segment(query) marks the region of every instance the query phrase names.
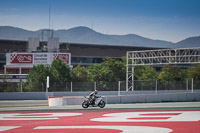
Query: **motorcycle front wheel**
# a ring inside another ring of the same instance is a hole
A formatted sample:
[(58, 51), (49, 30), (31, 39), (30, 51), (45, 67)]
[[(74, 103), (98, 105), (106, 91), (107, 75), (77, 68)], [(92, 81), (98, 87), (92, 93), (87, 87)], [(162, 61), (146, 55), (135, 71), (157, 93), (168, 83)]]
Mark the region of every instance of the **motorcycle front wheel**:
[(101, 108), (104, 108), (105, 106), (105, 102), (103, 101), (99, 101), (101, 102), (97, 105)]
[(83, 109), (84, 108), (88, 108), (89, 107), (89, 103), (86, 101), (85, 100), (82, 104)]

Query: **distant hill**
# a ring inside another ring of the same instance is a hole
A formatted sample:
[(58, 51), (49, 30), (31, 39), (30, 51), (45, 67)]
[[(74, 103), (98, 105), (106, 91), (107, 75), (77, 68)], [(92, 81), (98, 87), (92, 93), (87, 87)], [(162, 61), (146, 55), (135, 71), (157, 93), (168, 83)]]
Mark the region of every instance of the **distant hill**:
[(35, 32), (26, 30), (19, 28), (7, 26), (0, 26), (0, 39), (4, 39), (15, 40), (28, 40), (29, 37), (35, 37), (37, 36), (37, 32), (36, 34)]
[(187, 48), (196, 47), (200, 47), (200, 36), (196, 36), (198, 37), (194, 37), (186, 38), (186, 39), (176, 43), (174, 46), (174, 47), (179, 48)]
[[(56, 30), (54, 31), (54, 35), (55, 37), (59, 37), (61, 42), (81, 43), (92, 44), (107, 45), (111, 45), (130, 46), (135, 46), (154, 47), (167, 48), (174, 47), (174, 43), (167, 41), (149, 39), (138, 35), (133, 34), (121, 35), (109, 35), (100, 33), (93, 30), (87, 27), (85, 27), (79, 26), (81, 27), (77, 27), (66, 30)], [(40, 37), (41, 39), (42, 31), (42, 30), (35, 31), (31, 31), (19, 28), (7, 26), (0, 26), (0, 39), (17, 40), (28, 40), (29, 37)], [(178, 44), (175, 45), (178, 46)]]

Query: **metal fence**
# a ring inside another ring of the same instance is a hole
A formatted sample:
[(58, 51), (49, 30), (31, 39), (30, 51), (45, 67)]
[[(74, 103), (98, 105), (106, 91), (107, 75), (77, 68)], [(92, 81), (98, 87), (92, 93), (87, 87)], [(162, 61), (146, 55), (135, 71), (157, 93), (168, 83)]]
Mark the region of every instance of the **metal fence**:
[[(127, 91), (126, 89), (126, 83), (125, 81), (111, 82), (106, 82), (102, 81), (98, 82), (68, 82), (61, 84), (54, 82), (55, 83), (50, 83), (50, 87), (46, 89), (46, 84), (37, 84), (32, 86), (28, 86), (27, 83), (21, 81), (21, 82), (17, 83), (9, 82), (0, 82), (0, 92), (46, 92), (44, 91), (53, 92), (62, 92), (62, 91), (66, 92), (87, 91), (92, 91), (96, 89), (100, 91)], [(170, 81), (166, 82), (154, 80), (154, 81), (141, 80), (139, 81), (135, 80), (137, 81), (134, 81), (134, 88), (128, 91), (132, 91), (136, 94), (138, 93), (143, 94), (148, 93), (158, 93), (179, 92), (189, 92), (200, 91), (200, 81), (198, 80), (178, 81)]]
[(199, 80), (195, 80), (179, 81), (159, 81), (155, 80), (157, 81), (134, 81), (134, 89), (131, 91), (139, 92), (144, 94), (145, 92), (150, 93), (150, 92), (153, 93), (157, 94), (158, 93), (167, 93), (184, 92), (189, 92), (200, 91), (200, 82)]

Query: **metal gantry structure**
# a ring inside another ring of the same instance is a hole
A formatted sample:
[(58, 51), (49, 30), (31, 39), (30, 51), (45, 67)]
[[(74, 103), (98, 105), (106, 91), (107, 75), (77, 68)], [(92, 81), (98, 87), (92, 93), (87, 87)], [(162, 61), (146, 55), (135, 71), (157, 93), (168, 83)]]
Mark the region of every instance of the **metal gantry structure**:
[(167, 49), (152, 50), (138, 51), (129, 51), (127, 52), (126, 73), (126, 91), (131, 90), (133, 91), (134, 89), (134, 66), (136, 66), (141, 65), (139, 66), (146, 65), (154, 65), (173, 64), (195, 64), (200, 63), (200, 47), (196, 47), (198, 48), (185, 48)]

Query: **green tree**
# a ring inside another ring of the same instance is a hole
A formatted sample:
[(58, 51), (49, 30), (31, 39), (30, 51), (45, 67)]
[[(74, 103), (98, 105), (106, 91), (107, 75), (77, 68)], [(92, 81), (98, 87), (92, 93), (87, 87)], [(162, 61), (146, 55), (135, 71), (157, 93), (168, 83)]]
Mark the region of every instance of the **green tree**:
[[(163, 67), (161, 72), (159, 73), (158, 78), (159, 80), (164, 81), (178, 81), (182, 80), (181, 73), (182, 72), (180, 68), (178, 67), (173, 67), (170, 65), (165, 65), (167, 66)], [(182, 74), (184, 74), (183, 72)]]
[(136, 66), (135, 69), (134, 73), (135, 71), (135, 79), (138, 80), (156, 80), (157, 78), (158, 73), (156, 72), (158, 71), (154, 70), (156, 69), (150, 66)]
[(187, 69), (180, 69), (180, 75), (179, 73), (180, 76), (179, 77), (180, 81), (184, 81), (187, 80)]
[[(97, 64), (87, 67), (87, 70), (91, 81), (93, 82), (97, 82), (97, 88), (105, 91), (108, 90), (116, 90), (118, 84), (116, 83), (119, 81), (124, 81), (125, 79), (126, 74), (126, 70), (125, 63), (121, 61), (109, 58), (106, 58), (101, 64)], [(114, 83), (111, 83), (112, 82)]]
[(49, 67), (44, 65), (36, 65), (38, 66), (34, 66), (30, 71), (27, 77), (27, 81), (28, 81), (26, 85), (25, 91), (45, 91), (46, 85), (46, 77), (49, 76)]
[(101, 66), (95, 66), (98, 68), (97, 75), (99, 77), (98, 80), (101, 81), (114, 82), (122, 80), (125, 80), (126, 72), (126, 68), (124, 63), (120, 61), (114, 59), (108, 58), (106, 58), (104, 62), (99, 65)]
[(79, 82), (85, 82), (90, 81), (90, 78), (88, 72), (86, 68), (79, 65), (75, 67), (71, 70), (71, 73), (72, 81)]
[(187, 77), (188, 79), (192, 79), (193, 78), (195, 80), (200, 80), (200, 64), (196, 64), (198, 65), (195, 65), (187, 69)]
[(71, 68), (62, 61), (60, 60), (54, 60), (51, 65), (50, 70), (51, 75), (50, 75), (53, 81), (60, 83), (64, 83), (68, 81), (71, 81), (70, 69)]
[(124, 62), (117, 60), (106, 60), (105, 64), (107, 62), (109, 64), (110, 61), (111, 63), (111, 65), (108, 65), (110, 69), (113, 71), (114, 75), (112, 76), (116, 77), (113, 79), (116, 81), (124, 81), (126, 78), (126, 64), (125, 66)]
[(138, 89), (150, 90), (155, 89), (155, 80), (157, 79), (157, 75), (158, 75), (156, 70), (154, 70), (156, 69), (150, 66), (136, 66), (134, 72), (135, 72), (134, 74), (135, 80), (143, 80), (142, 82), (140, 81), (135, 81), (135, 87), (136, 91)]
[(65, 87), (66, 89), (66, 82), (72, 81), (71, 80), (70, 67), (63, 62), (64, 61), (58, 60), (54, 60), (51, 65), (49, 71), (49, 75), (48, 75), (50, 78), (50, 86), (49, 90), (52, 91), (62, 91)]
[(106, 58), (105, 61), (100, 64), (96, 64), (88, 67), (86, 69), (88, 74), (90, 78), (90, 81), (100, 81), (113, 82), (125, 80), (126, 73), (126, 69), (125, 65), (122, 61), (114, 60), (116, 59)]
[(90, 76), (90, 81), (95, 82), (96, 81), (100, 81), (102, 78), (101, 73), (102, 65), (100, 64), (93, 64), (95, 65), (88, 66), (86, 70), (87, 70), (88, 74), (89, 78)]
[(63, 90), (63, 87), (66, 87), (66, 82), (71, 80), (70, 72), (70, 68), (65, 63), (60, 60), (54, 60), (51, 65), (52, 66), (39, 65), (35, 66), (31, 69), (27, 78), (28, 82), (27, 81), (25, 91), (45, 91), (46, 89), (46, 81), (48, 75), (50, 79), (50, 86), (49, 90), (52, 91), (56, 91)]

